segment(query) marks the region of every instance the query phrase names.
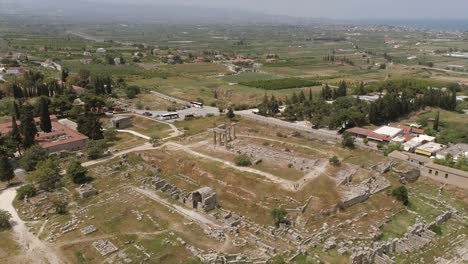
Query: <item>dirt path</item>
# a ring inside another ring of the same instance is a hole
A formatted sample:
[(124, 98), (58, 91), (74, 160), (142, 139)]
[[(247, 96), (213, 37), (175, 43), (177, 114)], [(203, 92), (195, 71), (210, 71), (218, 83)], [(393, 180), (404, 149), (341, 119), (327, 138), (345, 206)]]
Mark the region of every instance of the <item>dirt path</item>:
[(301, 148), (303, 148), (311, 150), (325, 155), (331, 155), (332, 153), (314, 148), (304, 145), (293, 143), (283, 141), (275, 139), (264, 137), (257, 136), (243, 135), (237, 135), (237, 137), (251, 138), (256, 139), (264, 140), (273, 142), (282, 143), (293, 146)]
[(140, 151), (151, 150), (161, 148), (159, 147), (154, 147), (150, 144), (148, 143), (146, 143), (144, 144), (131, 149), (126, 150), (116, 153), (112, 154), (112, 155), (101, 159), (88, 161), (82, 163), (82, 166), (86, 167), (93, 166), (93, 165), (105, 162), (129, 153)]
[(42, 263), (57, 264), (64, 263), (56, 253), (53, 247), (47, 245), (37, 237), (30, 232), (27, 227), (25, 222), (21, 219), (13, 206), (13, 202), (16, 195), (16, 188), (10, 188), (1, 192), (0, 197), (0, 209), (7, 211), (12, 215), (12, 229), (16, 238), (22, 249), (22, 256), (30, 260), (30, 263)]
[[(228, 161), (214, 157), (195, 151), (191, 149), (191, 145), (187, 146), (171, 142), (165, 144), (166, 146), (181, 150), (189, 154), (206, 159), (222, 163), (227, 166), (240, 171), (247, 172), (263, 176), (268, 180), (275, 183), (279, 184), (283, 188), (287, 190), (294, 191), (298, 191), (305, 187), (308, 183), (316, 178), (325, 172), (328, 162), (322, 162), (312, 171), (308, 173), (304, 176), (296, 181), (287, 180), (272, 174), (252, 168), (236, 166), (236, 165)], [(200, 145), (200, 143), (195, 143), (196, 147)]]

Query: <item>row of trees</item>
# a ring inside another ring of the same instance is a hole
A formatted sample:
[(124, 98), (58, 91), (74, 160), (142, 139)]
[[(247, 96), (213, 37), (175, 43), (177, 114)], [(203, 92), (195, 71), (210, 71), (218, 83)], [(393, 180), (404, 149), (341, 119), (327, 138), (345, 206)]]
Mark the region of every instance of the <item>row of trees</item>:
[(339, 82), (338, 87), (333, 89), (327, 84), (323, 87), (322, 88), (320, 95), (324, 100), (334, 100), (340, 97), (346, 96), (348, 87), (347, 83), (344, 80)]
[(344, 57), (346, 56), (340, 57), (333, 55), (328, 55), (324, 57), (323, 56), (323, 60), (329, 62), (338, 62), (342, 64), (348, 64), (352, 66), (354, 65), (354, 63), (351, 59)]
[(425, 90), (423, 94), (411, 94), (411, 91), (404, 91), (401, 95), (394, 92), (386, 94), (370, 105), (369, 114), (369, 122), (375, 124), (383, 124), (395, 120), (412, 112), (423, 108), (427, 106), (438, 107), (454, 112), (457, 106), (456, 92), (447, 92), (437, 89), (428, 89), (430, 90)]
[(277, 90), (295, 88), (309, 87), (313, 86), (322, 85), (319, 81), (303, 79), (299, 78), (284, 78), (282, 79), (262, 80), (242, 82), (238, 83), (241, 85), (258, 88), (266, 90)]

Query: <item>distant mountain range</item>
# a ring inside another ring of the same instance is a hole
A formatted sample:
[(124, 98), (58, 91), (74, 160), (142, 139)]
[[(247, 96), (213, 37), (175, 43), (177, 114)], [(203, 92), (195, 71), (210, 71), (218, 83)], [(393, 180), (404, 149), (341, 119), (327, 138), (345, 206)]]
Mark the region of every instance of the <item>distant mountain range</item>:
[(114, 4), (90, 2), (85, 0), (62, 1), (56, 0), (0, 0), (0, 14), (17, 15), (24, 18), (31, 17), (41, 17), (60, 22), (92, 22), (149, 23), (158, 23), (185, 24), (198, 23), (203, 24), (208, 23), (239, 24), (265, 23), (280, 24), (305, 24), (330, 23), (330, 20), (300, 18), (259, 13), (242, 10), (221, 9), (186, 6), (178, 6), (143, 4)]

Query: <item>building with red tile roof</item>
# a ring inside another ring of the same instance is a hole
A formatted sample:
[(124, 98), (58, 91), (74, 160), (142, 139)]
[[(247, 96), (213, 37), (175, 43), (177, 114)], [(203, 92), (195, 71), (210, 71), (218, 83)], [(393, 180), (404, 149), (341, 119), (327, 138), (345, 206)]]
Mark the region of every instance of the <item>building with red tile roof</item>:
[(347, 132), (354, 136), (359, 137), (366, 137), (372, 132), (371, 130), (359, 127), (352, 127), (354, 128), (347, 129), (346, 132)]
[[(65, 151), (77, 151), (82, 149), (85, 147), (88, 140), (88, 137), (59, 123), (57, 118), (55, 115), (51, 115), (52, 131), (47, 133), (45, 132), (39, 132), (36, 136), (36, 140), (40, 146), (49, 151), (49, 153), (53, 153)], [(11, 132), (12, 128), (11, 122), (0, 124), (0, 134), (7, 134)], [(38, 126), (41, 119), (37, 118), (36, 117), (34, 120)], [(21, 121), (17, 121), (17, 124), (20, 125)]]
[(411, 135), (421, 135), (425, 134), (425, 130), (409, 126), (403, 125), (398, 125), (398, 128), (402, 129), (404, 134)]

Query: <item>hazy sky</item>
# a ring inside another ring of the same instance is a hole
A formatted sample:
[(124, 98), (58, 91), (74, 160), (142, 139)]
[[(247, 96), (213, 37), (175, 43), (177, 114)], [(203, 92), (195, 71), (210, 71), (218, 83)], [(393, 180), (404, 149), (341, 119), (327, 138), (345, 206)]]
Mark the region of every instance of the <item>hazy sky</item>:
[(468, 19), (468, 0), (88, 0), (103, 2), (149, 3), (173, 5), (193, 5), (206, 7), (227, 8), (235, 8), (274, 14), (288, 15), (292, 16), (341, 19), (378, 18), (388, 19), (389, 18), (445, 18)]

